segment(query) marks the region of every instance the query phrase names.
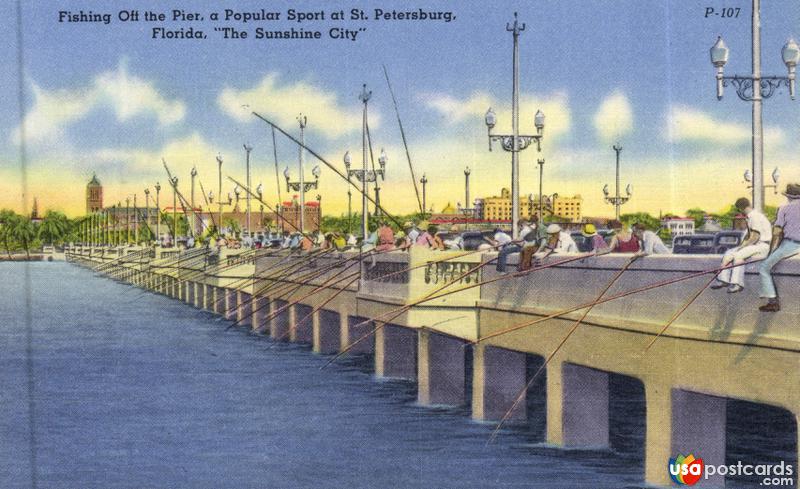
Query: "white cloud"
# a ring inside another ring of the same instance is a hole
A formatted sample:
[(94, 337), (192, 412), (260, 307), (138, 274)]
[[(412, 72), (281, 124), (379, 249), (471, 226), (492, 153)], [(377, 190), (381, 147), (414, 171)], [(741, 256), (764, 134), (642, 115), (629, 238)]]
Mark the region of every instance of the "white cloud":
[[(449, 124), (472, 123), (482, 125), (487, 108), (493, 108), (497, 116), (498, 125), (495, 129), (498, 133), (510, 130), (511, 122), (511, 104), (497, 99), (484, 92), (474, 92), (468, 99), (459, 99), (446, 94), (426, 94), (419, 96), (427, 106), (437, 111)], [(557, 138), (565, 135), (569, 132), (571, 125), (571, 115), (566, 94), (562, 92), (557, 92), (545, 97), (523, 94), (520, 98), (520, 130), (524, 133), (534, 131), (533, 118), (537, 110), (541, 110), (545, 115), (545, 138)]]
[[(146, 81), (129, 74), (124, 60), (115, 71), (104, 72), (95, 77), (91, 84), (85, 87), (66, 89), (46, 90), (31, 81), (31, 87), (34, 97), (34, 105), (25, 115), (24, 123), (26, 139), (30, 142), (39, 142), (63, 138), (63, 131), (70, 124), (83, 119), (92, 111), (104, 108), (111, 109), (120, 123), (139, 116), (154, 115), (162, 126), (173, 124), (183, 120), (186, 111), (184, 103), (178, 100), (170, 100), (160, 94), (152, 82)], [(19, 127), (12, 132), (11, 139), (16, 144), (20, 142), (21, 131)]]
[[(258, 85), (248, 89), (224, 88), (217, 98), (218, 105), (227, 115), (241, 122), (249, 122), (255, 120), (251, 114), (252, 110), (257, 112), (286, 128), (296, 127), (296, 117), (300, 112), (308, 117), (308, 130), (318, 132), (329, 138), (338, 138), (361, 130), (361, 109), (358, 101), (354, 96), (352, 102), (342, 105), (335, 93), (307, 81), (280, 84), (278, 73), (270, 73), (265, 76)], [(370, 109), (370, 129), (378, 128), (380, 121), (380, 116), (375, 110)]]
[[(667, 113), (667, 127), (666, 136), (668, 141), (674, 143), (684, 142), (705, 143), (721, 145), (738, 145), (749, 143), (751, 139), (751, 126), (748, 124), (728, 122), (714, 118), (707, 113), (688, 106), (672, 106)], [(785, 139), (785, 133), (781, 128), (773, 127), (766, 127), (764, 131), (764, 139), (766, 145), (783, 143)]]
[(594, 116), (594, 126), (598, 136), (599, 140), (605, 143), (611, 142), (626, 135), (631, 131), (633, 124), (633, 111), (626, 95), (620, 92), (616, 92), (604, 99)]

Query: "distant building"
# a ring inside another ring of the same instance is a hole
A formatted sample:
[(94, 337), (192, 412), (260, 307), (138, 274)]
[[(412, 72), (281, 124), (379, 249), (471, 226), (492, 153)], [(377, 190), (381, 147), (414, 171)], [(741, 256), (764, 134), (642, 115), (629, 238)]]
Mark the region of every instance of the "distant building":
[[(296, 232), (300, 227), (300, 205), (298, 196), (296, 194), (291, 201), (282, 202), (280, 209), (281, 218), (278, 218), (277, 226), (283, 231)], [(304, 208), (304, 232), (308, 232), (320, 229), (321, 217), (321, 206), (319, 201), (306, 201)]]
[(31, 222), (35, 223), (39, 223), (43, 220), (41, 216), (39, 215), (38, 206), (38, 200), (35, 196), (33, 200), (32, 210), (30, 218)]
[[(543, 201), (544, 215), (555, 215), (561, 217), (564, 222), (580, 223), (582, 219), (582, 198), (579, 194), (571, 197), (551, 196), (545, 196)], [(488, 221), (510, 221), (512, 216), (511, 207), (511, 197), (510, 192), (507, 188), (503, 188), (499, 196), (486, 197), (482, 199), (482, 219)], [(528, 219), (532, 216), (538, 215), (539, 199), (538, 195), (531, 194), (526, 198), (520, 198), (520, 218)]]
[(662, 227), (667, 228), (673, 237), (695, 234), (695, 224), (694, 219), (686, 217), (668, 216), (662, 219), (661, 222)]
[(90, 214), (102, 210), (103, 206), (103, 188), (99, 180), (97, 178), (95, 173), (92, 178), (88, 183), (86, 187), (86, 214)]
[(704, 224), (700, 227), (699, 231), (709, 233), (715, 233), (721, 231), (722, 227), (719, 222), (714, 216), (706, 215), (704, 218)]

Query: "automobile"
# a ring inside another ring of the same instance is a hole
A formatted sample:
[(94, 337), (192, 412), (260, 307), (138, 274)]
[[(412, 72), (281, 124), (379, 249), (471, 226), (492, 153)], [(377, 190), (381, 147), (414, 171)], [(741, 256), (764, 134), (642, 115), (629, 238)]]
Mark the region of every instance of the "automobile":
[(723, 254), (730, 249), (740, 245), (746, 236), (746, 231), (740, 230), (726, 230), (716, 233), (714, 246), (715, 248), (715, 253), (719, 254)]
[(673, 254), (717, 254), (715, 245), (716, 235), (709, 233), (702, 233), (700, 234), (684, 235), (673, 238)]

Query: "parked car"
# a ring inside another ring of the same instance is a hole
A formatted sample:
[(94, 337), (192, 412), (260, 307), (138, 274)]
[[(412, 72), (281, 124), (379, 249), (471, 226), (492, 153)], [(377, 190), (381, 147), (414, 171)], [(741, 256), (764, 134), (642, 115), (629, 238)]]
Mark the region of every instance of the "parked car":
[(716, 254), (715, 245), (715, 234), (703, 233), (697, 234), (678, 236), (673, 239), (673, 254)]
[(741, 244), (747, 234), (746, 231), (740, 230), (727, 230), (718, 232), (715, 237), (715, 241), (714, 245), (716, 254), (723, 254), (728, 250)]

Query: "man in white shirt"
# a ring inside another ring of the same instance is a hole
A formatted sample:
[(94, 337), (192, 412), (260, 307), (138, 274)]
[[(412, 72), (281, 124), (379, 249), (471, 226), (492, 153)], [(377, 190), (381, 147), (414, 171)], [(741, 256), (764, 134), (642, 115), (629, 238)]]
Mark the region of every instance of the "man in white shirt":
[(769, 252), (770, 242), (772, 238), (772, 226), (766, 216), (752, 208), (750, 202), (747, 198), (739, 198), (735, 204), (737, 210), (745, 214), (747, 218), (748, 232), (743, 241), (740, 245), (727, 251), (722, 258), (722, 267), (728, 266), (732, 263), (734, 267), (722, 270), (717, 277), (716, 283), (711, 286), (712, 290), (727, 287), (729, 293), (736, 293), (742, 291), (744, 283), (745, 261), (752, 258), (765, 258)]
[(540, 259), (546, 257), (553, 253), (575, 253), (579, 252), (577, 245), (569, 233), (564, 232), (558, 224), (552, 223), (546, 229), (548, 237), (546, 241), (540, 246), (533, 258)]
[(640, 255), (663, 254), (670, 254), (670, 251), (656, 233), (647, 229), (643, 223), (636, 223), (633, 228), (633, 233), (641, 244)]

